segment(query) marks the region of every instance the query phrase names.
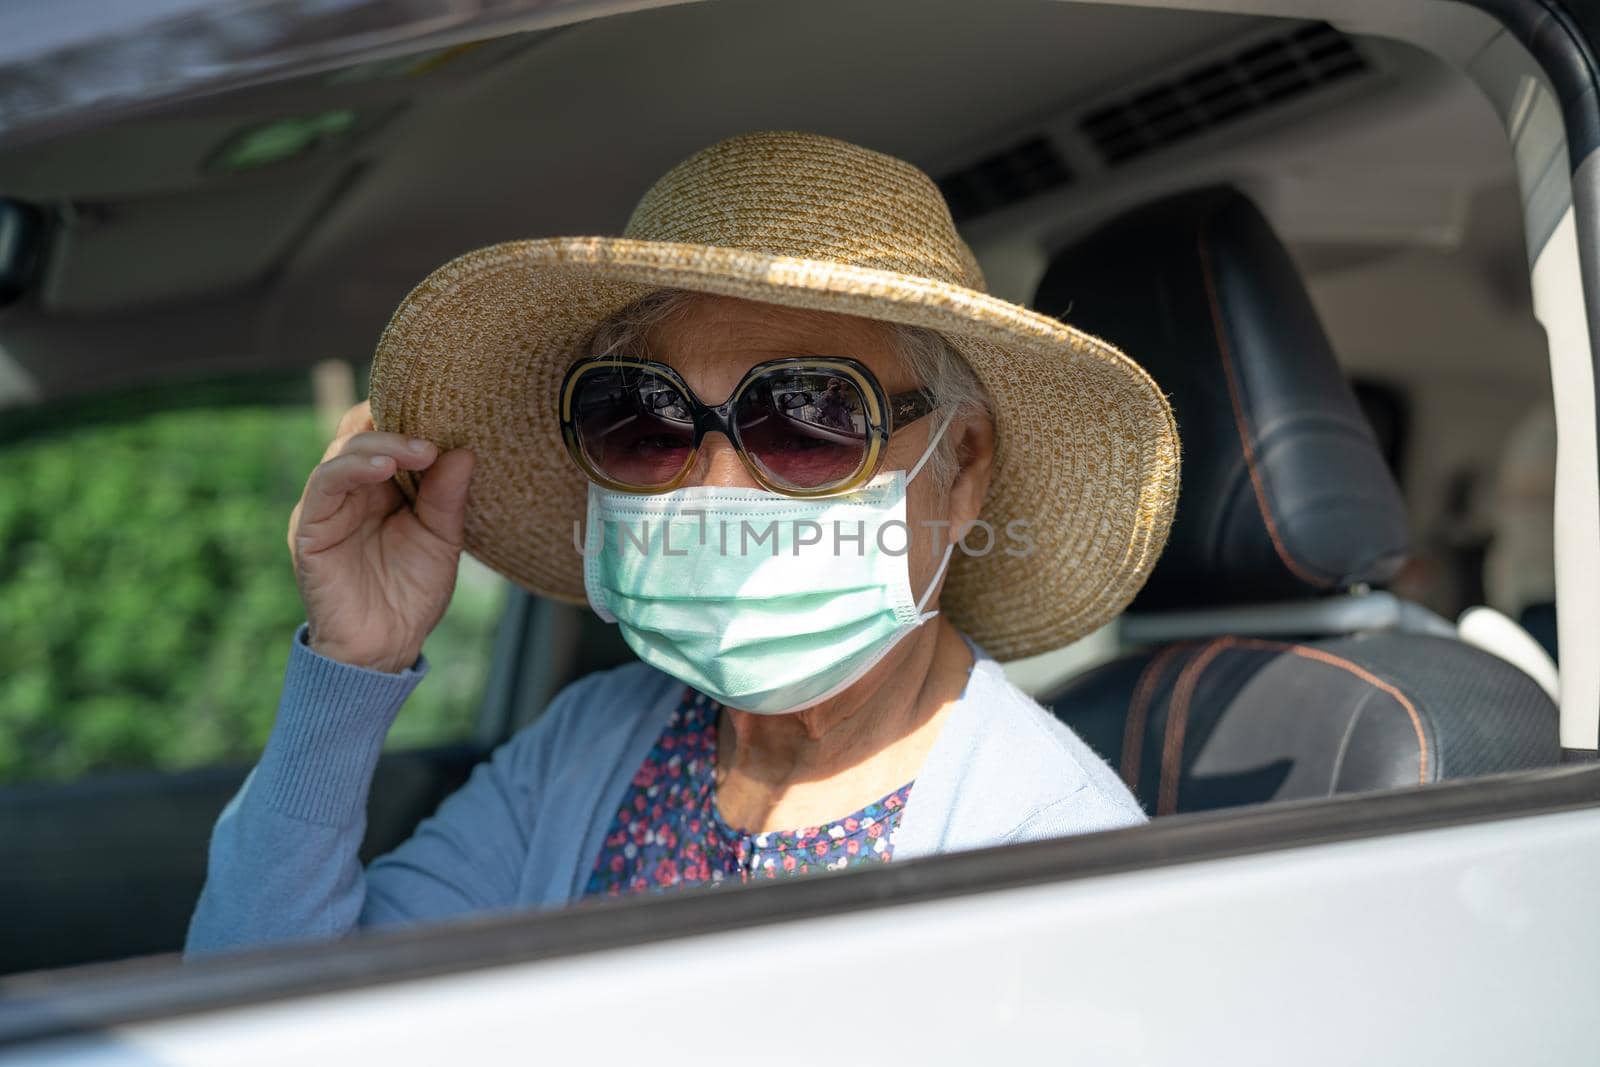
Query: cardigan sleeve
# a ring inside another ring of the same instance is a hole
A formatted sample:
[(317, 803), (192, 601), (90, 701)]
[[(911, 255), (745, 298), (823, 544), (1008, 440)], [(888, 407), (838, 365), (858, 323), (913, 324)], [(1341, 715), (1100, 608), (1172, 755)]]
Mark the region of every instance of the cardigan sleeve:
[(304, 623), (295, 634), (275, 724), (258, 763), (218, 818), (209, 844), (207, 877), (189, 926), (184, 957), (280, 942), (338, 939), (357, 928), (448, 916), (511, 903), (527, 832), (513, 766), (536, 731), (526, 731), (497, 749), (404, 845), (363, 869), (357, 856), (366, 828), (366, 803), (383, 741), (402, 704), (429, 669), (424, 656), (404, 672), (386, 673), (343, 664), (314, 652), (306, 643)]

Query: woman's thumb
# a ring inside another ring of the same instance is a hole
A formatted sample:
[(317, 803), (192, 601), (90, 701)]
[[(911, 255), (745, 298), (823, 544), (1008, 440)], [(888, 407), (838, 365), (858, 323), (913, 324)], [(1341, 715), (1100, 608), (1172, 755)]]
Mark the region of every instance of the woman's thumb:
[(474, 463), (474, 455), (466, 449), (455, 449), (438, 457), (422, 476), (414, 509), (420, 524), (438, 538), (459, 549), (464, 544), (464, 522), (468, 490)]

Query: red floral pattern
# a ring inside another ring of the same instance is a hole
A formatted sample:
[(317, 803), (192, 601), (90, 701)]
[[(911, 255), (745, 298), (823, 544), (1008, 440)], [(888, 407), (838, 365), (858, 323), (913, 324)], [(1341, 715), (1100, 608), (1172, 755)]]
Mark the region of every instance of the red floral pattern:
[(781, 877), (892, 859), (894, 834), (913, 783), (848, 816), (824, 825), (790, 830), (749, 833), (727, 825), (715, 806), (716, 724), (721, 705), (689, 689), (635, 776), (603, 843), (584, 895), (618, 896), (673, 887)]

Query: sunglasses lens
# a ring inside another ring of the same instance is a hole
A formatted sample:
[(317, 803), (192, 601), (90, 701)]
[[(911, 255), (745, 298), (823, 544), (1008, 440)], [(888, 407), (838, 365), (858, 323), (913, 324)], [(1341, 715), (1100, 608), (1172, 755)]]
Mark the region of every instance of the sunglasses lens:
[(573, 394), (573, 422), (582, 451), (595, 470), (612, 481), (640, 488), (662, 487), (671, 483), (691, 461), (694, 442), (694, 425), (690, 407), (674, 382), (648, 370), (622, 367), (599, 367), (582, 375)]
[(824, 371), (778, 371), (753, 381), (741, 395), (734, 414), (735, 428), (745, 452), (775, 484), (797, 489), (823, 489), (844, 483), (859, 472), (867, 456), (868, 434), (867, 406), (858, 385), (850, 378)]

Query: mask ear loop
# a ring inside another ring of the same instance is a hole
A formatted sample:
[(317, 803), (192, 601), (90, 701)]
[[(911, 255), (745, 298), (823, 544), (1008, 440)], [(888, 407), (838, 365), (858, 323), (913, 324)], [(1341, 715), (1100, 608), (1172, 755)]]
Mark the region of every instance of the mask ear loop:
[(930, 612), (925, 612), (925, 607), (944, 575), (952, 558), (957, 543), (953, 540), (947, 547), (939, 566), (930, 581), (922, 596), (916, 604), (916, 609), (919, 614), (919, 623), (924, 622), (938, 614), (937, 610)]
[(952, 408), (947, 412), (932, 436), (929, 443), (924, 452), (910, 470), (906, 478), (907, 486), (914, 479), (927, 462), (953, 419), (955, 412)]
[[(923, 594), (917, 602), (916, 609), (919, 614), (918, 625), (937, 615), (938, 611), (926, 612), (925, 607), (946, 571), (953, 556), (956, 541), (952, 541), (947, 547), (940, 563)], [(931, 438), (928, 446), (906, 476), (906, 486), (910, 484), (927, 462), (948, 428), (955, 414), (954, 408), (948, 410)]]

